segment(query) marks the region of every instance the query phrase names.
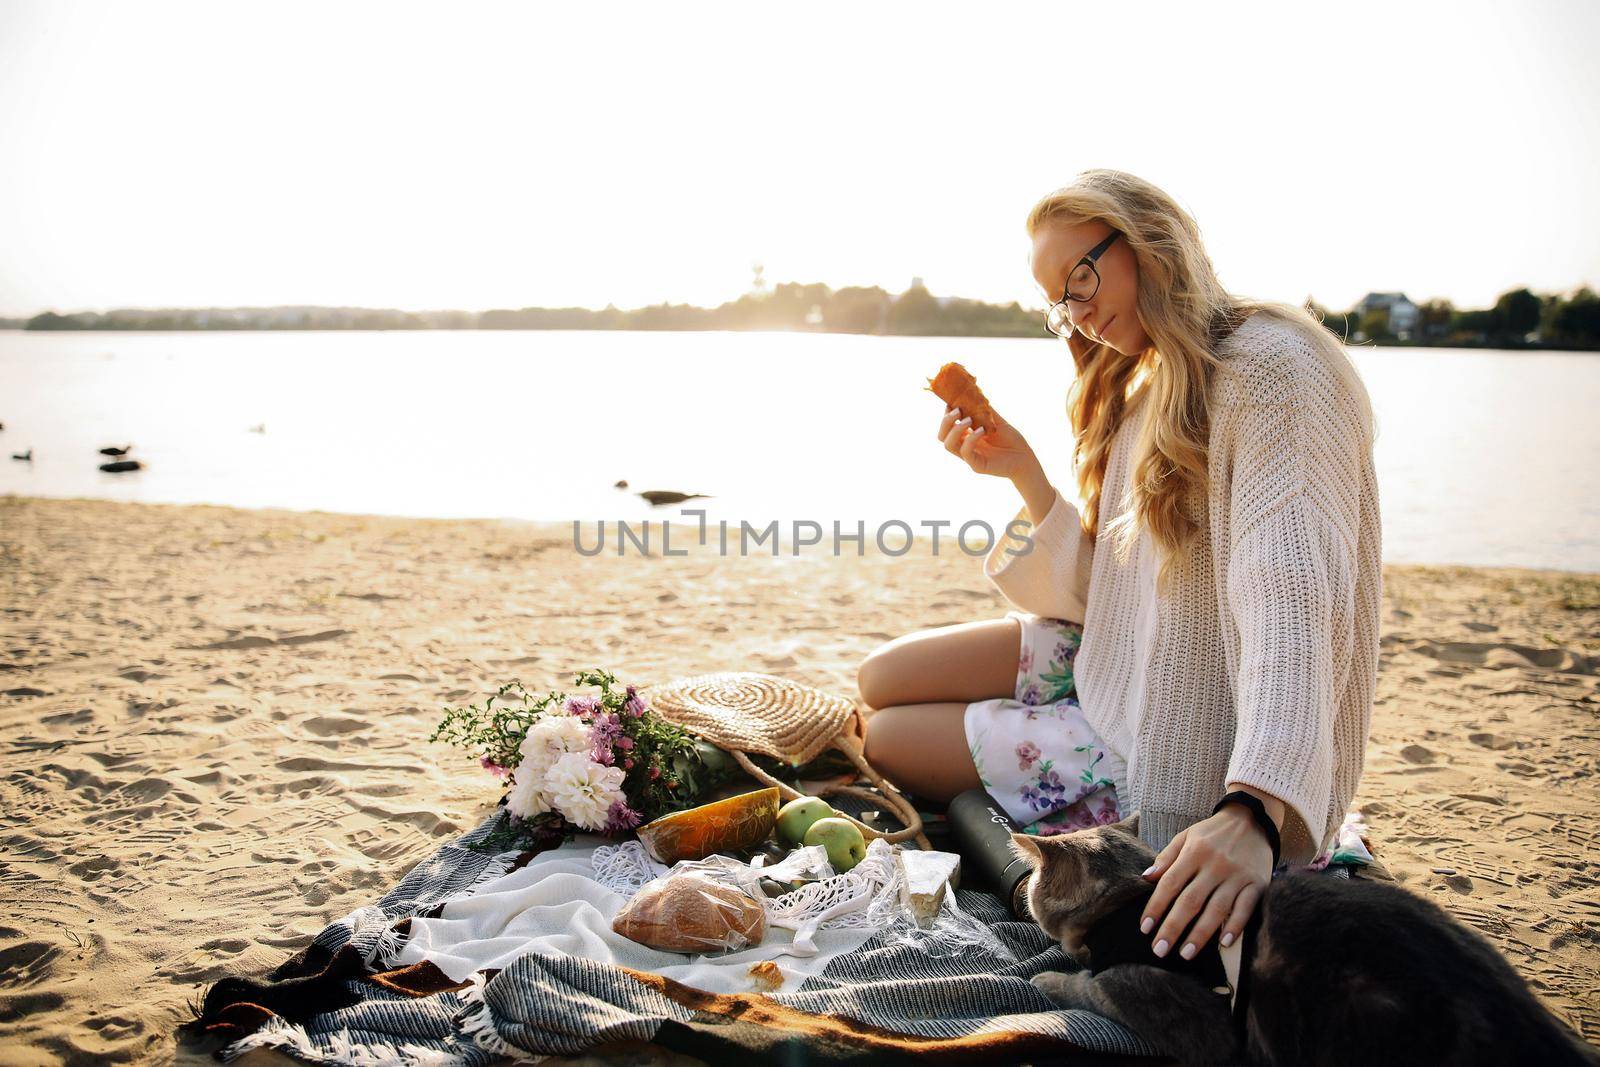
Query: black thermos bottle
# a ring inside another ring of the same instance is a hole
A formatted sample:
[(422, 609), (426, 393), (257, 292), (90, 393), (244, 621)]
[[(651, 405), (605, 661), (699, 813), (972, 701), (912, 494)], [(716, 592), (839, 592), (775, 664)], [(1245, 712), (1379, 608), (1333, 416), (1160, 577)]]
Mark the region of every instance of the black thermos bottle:
[(958, 853), (1003, 900), (1008, 902), (1014, 915), (1021, 919), (1030, 919), (1026, 896), (1033, 870), (1027, 862), (1017, 856), (1011, 844), (1011, 834), (1020, 831), (1014, 822), (983, 788), (975, 788), (960, 794), (951, 801), (947, 810), (948, 825)]

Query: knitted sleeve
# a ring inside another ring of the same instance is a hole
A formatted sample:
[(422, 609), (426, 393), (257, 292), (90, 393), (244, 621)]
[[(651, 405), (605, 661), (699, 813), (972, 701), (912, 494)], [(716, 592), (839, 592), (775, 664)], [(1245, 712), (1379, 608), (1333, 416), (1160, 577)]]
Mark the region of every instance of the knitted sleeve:
[(1012, 605), (1021, 610), (1042, 616), (1082, 623), (1085, 615), (1093, 544), (1082, 529), (1079, 510), (1057, 489), (1052, 507), (1041, 523), (1031, 529), (1025, 504), (998, 537), (984, 561), (984, 573)]
[(1297, 338), (1290, 351), (1248, 357), (1227, 390), (1227, 469), (1231, 470), (1227, 522), (1230, 551), (1226, 574), (1226, 607), (1239, 636), (1235, 734), (1226, 780), (1254, 786), (1286, 801), (1281, 857), (1292, 863), (1306, 864), (1320, 852), (1343, 818), (1355, 784), (1336, 768), (1362, 753), (1335, 750), (1363, 744), (1339, 718), (1339, 679), (1347, 675), (1355, 638), (1355, 546), (1361, 496), (1363, 434), (1356, 400), (1340, 376)]

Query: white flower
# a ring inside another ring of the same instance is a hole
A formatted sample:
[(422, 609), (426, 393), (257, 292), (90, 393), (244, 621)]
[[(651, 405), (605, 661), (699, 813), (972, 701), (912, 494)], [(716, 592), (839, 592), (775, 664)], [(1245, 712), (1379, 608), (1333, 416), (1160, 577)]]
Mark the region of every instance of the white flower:
[(587, 752), (590, 746), (589, 727), (576, 717), (562, 714), (551, 714), (541, 718), (529, 729), (520, 746), (522, 760), (519, 766), (530, 765), (541, 775), (561, 756), (570, 752)]
[(583, 752), (569, 752), (556, 760), (546, 777), (546, 791), (556, 807), (568, 820), (582, 828), (596, 831), (604, 829), (613, 802), (624, 798), (621, 787), (625, 776), (624, 768), (595, 763)]
[(506, 804), (508, 811), (522, 818), (529, 818), (550, 810), (549, 798), (542, 789), (545, 768), (532, 766), (525, 760), (513, 770), (510, 791)]
[(511, 791), (507, 799), (508, 810), (524, 819), (551, 810), (553, 805), (548, 781), (551, 767), (560, 758), (569, 753), (587, 753), (590, 746), (588, 726), (580, 720), (567, 714), (548, 714), (537, 720), (528, 730), (519, 748), (521, 758), (512, 774)]

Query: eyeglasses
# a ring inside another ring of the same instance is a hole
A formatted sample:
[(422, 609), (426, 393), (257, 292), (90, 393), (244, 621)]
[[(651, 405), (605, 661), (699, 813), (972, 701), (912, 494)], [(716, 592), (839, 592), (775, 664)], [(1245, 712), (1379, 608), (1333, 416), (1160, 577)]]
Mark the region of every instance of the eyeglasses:
[(1094, 263), (1120, 235), (1119, 231), (1114, 231), (1083, 256), (1072, 269), (1065, 285), (1063, 298), (1052, 305), (1047, 312), (1047, 328), (1054, 334), (1063, 338), (1070, 338), (1075, 329), (1068, 313), (1067, 301), (1084, 302), (1093, 298), (1099, 287), (1101, 278)]

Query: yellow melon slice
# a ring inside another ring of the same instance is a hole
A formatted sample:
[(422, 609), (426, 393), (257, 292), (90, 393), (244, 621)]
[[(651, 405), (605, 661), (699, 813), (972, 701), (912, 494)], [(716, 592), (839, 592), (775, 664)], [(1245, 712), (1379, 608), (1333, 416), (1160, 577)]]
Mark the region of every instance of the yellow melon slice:
[(646, 851), (656, 860), (666, 863), (701, 859), (716, 852), (735, 852), (752, 847), (768, 837), (774, 828), (780, 804), (780, 791), (775, 787), (768, 787), (663, 816), (639, 827), (637, 834)]

